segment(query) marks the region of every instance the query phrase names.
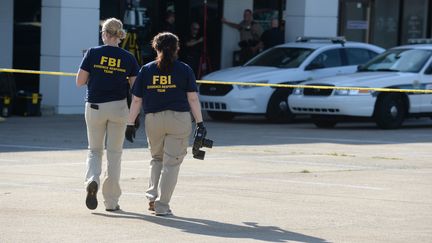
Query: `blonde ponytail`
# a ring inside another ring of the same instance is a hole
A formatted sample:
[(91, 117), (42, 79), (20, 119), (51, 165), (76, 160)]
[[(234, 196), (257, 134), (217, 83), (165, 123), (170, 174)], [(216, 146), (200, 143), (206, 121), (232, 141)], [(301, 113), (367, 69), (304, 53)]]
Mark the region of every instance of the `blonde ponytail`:
[(102, 31), (106, 32), (107, 33), (113, 37), (116, 37), (120, 39), (124, 39), (126, 36), (126, 32), (123, 28), (123, 25), (121, 21), (115, 18), (110, 18), (106, 20), (105, 20), (102, 26)]

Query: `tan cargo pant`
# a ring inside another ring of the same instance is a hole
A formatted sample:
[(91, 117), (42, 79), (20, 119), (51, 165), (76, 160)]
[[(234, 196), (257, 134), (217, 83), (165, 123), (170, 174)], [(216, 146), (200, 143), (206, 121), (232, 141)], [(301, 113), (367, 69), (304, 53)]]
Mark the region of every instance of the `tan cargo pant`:
[(105, 142), (107, 153), (107, 169), (103, 180), (102, 191), (105, 207), (109, 209), (113, 209), (118, 205), (118, 201), (121, 194), (121, 189), (119, 183), (121, 167), (121, 158), (128, 114), (129, 110), (127, 106), (126, 100), (102, 103), (98, 103), (98, 109), (91, 108), (89, 103), (86, 103), (85, 110), (85, 118), (87, 126), (88, 147), (87, 166), (86, 177), (85, 182), (86, 186), (93, 181), (97, 182), (100, 189), (100, 179), (103, 153)]
[(145, 129), (149, 144), (152, 159), (150, 165), (150, 170), (149, 187), (146, 193), (146, 197), (151, 201), (155, 201), (155, 209), (156, 213), (165, 213), (170, 210), (169, 203), (176, 185), (179, 172), (180, 166), (187, 152), (188, 143), (192, 128), (191, 116), (189, 112), (177, 112), (169, 110), (161, 112), (145, 114)]

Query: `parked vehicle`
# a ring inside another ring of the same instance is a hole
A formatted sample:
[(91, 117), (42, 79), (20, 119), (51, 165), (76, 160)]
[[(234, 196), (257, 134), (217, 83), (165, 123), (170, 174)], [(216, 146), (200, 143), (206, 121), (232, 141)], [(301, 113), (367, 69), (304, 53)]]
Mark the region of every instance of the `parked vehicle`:
[[(303, 37), (294, 42), (277, 46), (267, 50), (252, 59), (243, 66), (224, 69), (206, 75), (203, 79), (214, 81), (227, 81), (247, 83), (295, 84), (308, 80), (313, 80), (324, 77), (353, 73), (357, 70), (357, 65), (363, 64), (385, 50), (381, 48), (370, 44), (354, 42), (347, 42), (341, 38), (313, 38)], [(294, 116), (288, 108), (287, 98), (293, 89), (234, 85), (206, 84), (201, 84), (199, 88), (200, 99), (202, 104), (202, 109), (208, 111), (209, 116), (216, 120), (229, 120), (240, 114), (256, 114), (265, 115), (267, 119), (274, 121), (291, 120)]]
[[(399, 128), (407, 116), (432, 116), (432, 94), (410, 92), (406, 93), (400, 92), (381, 92), (366, 90), (347, 90), (304, 88), (296, 88), (289, 98), (289, 104), (291, 111), (295, 114), (310, 114), (316, 126), (329, 128), (334, 126), (344, 117), (368, 117), (373, 118), (379, 127), (385, 129), (392, 129)], [(305, 85), (312, 85), (342, 87), (381, 88), (426, 90), (432, 90), (432, 45), (407, 45), (388, 50), (373, 59), (366, 64), (360, 66), (357, 73), (326, 78), (301, 83)]]

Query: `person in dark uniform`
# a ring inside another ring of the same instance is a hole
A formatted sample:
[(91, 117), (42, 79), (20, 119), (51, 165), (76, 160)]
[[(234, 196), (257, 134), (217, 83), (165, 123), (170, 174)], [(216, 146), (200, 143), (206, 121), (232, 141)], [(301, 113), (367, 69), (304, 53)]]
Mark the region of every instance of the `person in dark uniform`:
[(279, 21), (276, 19), (272, 19), (271, 24), (271, 28), (267, 30), (262, 34), (261, 39), (263, 45), (263, 49), (265, 50), (277, 45), (282, 44), (283, 44), (285, 39), (284, 34), (279, 25)]
[(175, 21), (176, 21), (175, 17), (175, 13), (169, 10), (165, 15), (164, 24), (163, 22), (161, 32), (170, 32), (174, 34), (176, 34), (177, 33), (175, 25)]
[(184, 62), (190, 66), (193, 69), (195, 76), (198, 74), (198, 70), (201, 53), (202, 49), (203, 37), (199, 35), (200, 27), (200, 26), (197, 22), (193, 22), (190, 27), (190, 31), (189, 35), (185, 38), (184, 43), (183, 53), (184, 55)]
[(139, 69), (138, 63), (132, 54), (118, 47), (120, 42), (126, 35), (120, 20), (111, 17), (102, 24), (102, 38), (104, 45), (88, 49), (82, 61), (76, 79), (77, 87), (87, 85), (87, 89), (85, 109), (85, 117), (87, 128), (88, 144), (87, 169), (85, 183), (87, 191), (86, 204), (88, 208), (92, 210), (96, 209), (98, 204), (96, 195), (100, 185), (100, 179), (103, 150), (106, 145), (107, 152), (107, 170), (103, 181), (102, 190), (106, 211), (115, 211), (120, 208), (118, 202), (121, 192), (120, 184), (119, 186), (121, 158), (126, 126), (129, 111), (126, 100), (128, 93), (128, 86), (133, 84)]
[(132, 143), (135, 136), (135, 130), (134, 121), (142, 106), (145, 114), (145, 129), (151, 154), (149, 187), (145, 194), (149, 201), (149, 210), (155, 211), (156, 216), (172, 215), (169, 203), (177, 182), (180, 166), (187, 152), (188, 143), (192, 128), (190, 110), (195, 120), (199, 131), (205, 131), (197, 90), (196, 80), (192, 69), (186, 64), (177, 60), (177, 56), (179, 49), (179, 41), (177, 36), (168, 32), (163, 32), (155, 36), (152, 42), (152, 46), (158, 54), (156, 60), (143, 66), (138, 75), (132, 90), (133, 96), (126, 134), (126, 138)]

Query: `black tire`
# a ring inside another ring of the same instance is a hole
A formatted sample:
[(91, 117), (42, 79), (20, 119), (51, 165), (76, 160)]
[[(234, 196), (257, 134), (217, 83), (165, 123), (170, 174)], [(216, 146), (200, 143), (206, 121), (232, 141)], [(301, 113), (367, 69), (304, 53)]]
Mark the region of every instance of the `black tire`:
[(338, 122), (334, 119), (322, 117), (316, 116), (312, 116), (312, 121), (315, 125), (316, 127), (321, 128), (334, 128), (337, 123)]
[(226, 112), (211, 111), (207, 111), (208, 115), (214, 120), (219, 121), (231, 121), (235, 116), (235, 114), (234, 113)]
[(383, 129), (395, 129), (399, 128), (402, 124), (406, 116), (407, 111), (405, 102), (400, 94), (385, 94), (378, 97), (377, 104), (376, 102), (374, 114), (375, 121), (378, 126)]
[(295, 116), (291, 111), (289, 108), (288, 103), (288, 97), (291, 93), (293, 89), (277, 89), (272, 95), (267, 106), (266, 118), (270, 121), (273, 122), (292, 122)]

